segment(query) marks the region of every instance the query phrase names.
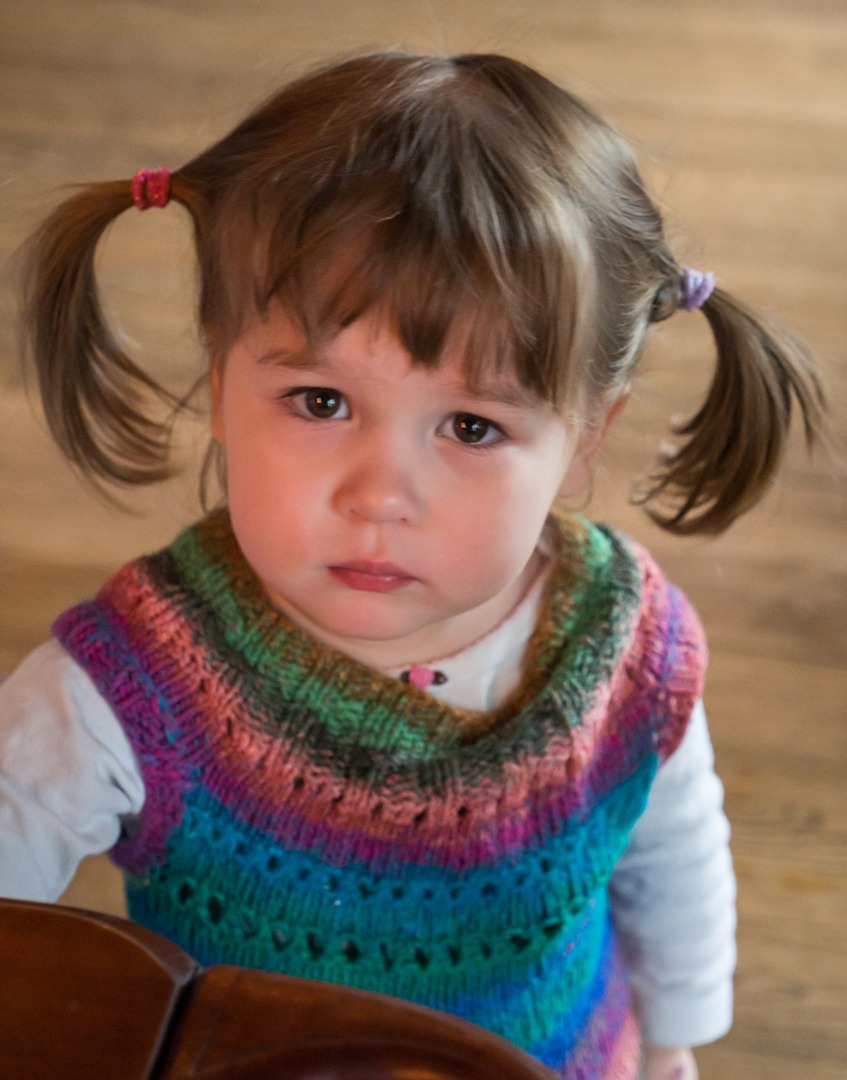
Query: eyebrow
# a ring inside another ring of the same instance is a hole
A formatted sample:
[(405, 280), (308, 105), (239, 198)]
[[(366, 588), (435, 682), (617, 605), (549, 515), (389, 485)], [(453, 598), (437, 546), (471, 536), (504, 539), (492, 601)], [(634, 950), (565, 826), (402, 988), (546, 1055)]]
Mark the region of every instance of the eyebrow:
[[(524, 409), (543, 407), (547, 402), (535, 392), (516, 383), (510, 384), (476, 384), (457, 384), (457, 389), (482, 402), (500, 404)], [(332, 372), (333, 364), (319, 353), (308, 343), (300, 349), (275, 349), (269, 350), (258, 357), (257, 362), (263, 366), (274, 366), (296, 370), (313, 370), (317, 372)]]
[(277, 366), (298, 369), (312, 368), (318, 370), (324, 369), (330, 366), (327, 361), (318, 355), (309, 344), (299, 349), (273, 349), (261, 354), (256, 361), (263, 366)]
[(506, 385), (500, 386), (492, 385), (466, 386), (467, 392), (475, 398), (481, 401), (509, 405), (521, 408), (535, 408), (542, 407), (545, 403), (544, 399), (533, 391), (517, 384), (512, 386)]

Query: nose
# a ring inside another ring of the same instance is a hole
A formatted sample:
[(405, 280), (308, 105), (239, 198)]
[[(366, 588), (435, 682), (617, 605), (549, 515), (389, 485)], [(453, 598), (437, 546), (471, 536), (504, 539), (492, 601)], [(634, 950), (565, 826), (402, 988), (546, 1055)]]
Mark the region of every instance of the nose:
[(335, 492), (335, 507), (343, 516), (374, 524), (403, 523), (411, 524), (419, 522), (425, 514), (425, 508), (421, 480), (421, 462), (411, 447), (402, 444), (402, 440), (376, 437), (363, 440), (355, 449), (349, 448), (342, 465), (341, 476)]

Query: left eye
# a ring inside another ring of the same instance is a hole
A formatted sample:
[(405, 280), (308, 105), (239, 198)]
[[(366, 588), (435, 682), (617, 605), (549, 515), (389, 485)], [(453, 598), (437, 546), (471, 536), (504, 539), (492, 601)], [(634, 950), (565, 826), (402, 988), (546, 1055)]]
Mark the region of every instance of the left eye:
[(323, 387), (309, 387), (305, 388), (297, 388), (287, 393), (285, 397), (296, 404), (298, 408), (307, 418), (324, 419), (345, 419), (349, 414), (349, 409), (343, 394), (331, 388)]
[(489, 444), (498, 440), (502, 437), (503, 432), (495, 423), (477, 415), (466, 413), (458, 413), (453, 416), (450, 424), (452, 436), (460, 442), (469, 445)]

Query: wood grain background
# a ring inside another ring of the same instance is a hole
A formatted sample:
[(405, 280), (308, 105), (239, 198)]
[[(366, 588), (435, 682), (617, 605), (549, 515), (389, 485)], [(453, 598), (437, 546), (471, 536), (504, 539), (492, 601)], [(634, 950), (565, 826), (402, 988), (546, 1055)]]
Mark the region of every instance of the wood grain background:
[[(138, 166), (177, 166), (230, 127), (244, 111), (304, 65), (341, 52), (388, 45), (427, 51), (497, 50), (525, 59), (589, 98), (634, 141), (683, 261), (716, 271), (722, 284), (787, 321), (817, 349), (833, 388), (835, 429), (845, 437), (847, 69), (847, 7), (842, 0), (477, 0), (358, 0), (2, 0), (0, 15), (0, 670), (9, 670), (47, 634), (54, 614), (88, 593), (123, 560), (165, 542), (197, 513), (193, 466), (204, 442), (202, 419), (183, 425), (180, 436), (189, 470), (181, 480), (132, 498), (131, 514), (104, 505), (73, 476), (51, 445), (20, 367), (15, 331), (15, 250), (67, 183), (130, 176)], [(740, 943), (736, 1025), (730, 1037), (698, 1054), (704, 1080), (833, 1080), (847, 1076), (847, 804), (847, 559), (844, 472), (830, 459), (809, 460), (797, 445), (780, 480), (764, 504), (718, 541), (664, 538), (626, 499), (667, 432), (668, 420), (695, 407), (709, 376), (711, 350), (703, 318), (679, 315), (657, 333), (635, 398), (622, 418), (597, 478), (589, 513), (620, 524), (649, 545), (703, 613), (713, 653), (707, 704), (732, 823), (739, 881)], [(179, 387), (191, 382), (199, 357), (191, 307), (193, 277), (187, 223), (178, 208), (118, 221), (103, 251), (102, 270), (109, 305), (152, 369)], [(119, 913), (123, 906), (114, 872), (103, 858), (86, 865), (67, 896), (73, 903)]]

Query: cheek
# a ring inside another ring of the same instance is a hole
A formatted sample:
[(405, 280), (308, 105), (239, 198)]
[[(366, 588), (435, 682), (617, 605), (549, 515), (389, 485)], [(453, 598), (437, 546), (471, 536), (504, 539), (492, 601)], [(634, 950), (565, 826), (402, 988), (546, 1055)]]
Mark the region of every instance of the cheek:
[(242, 513), (256, 519), (267, 518), (269, 527), (308, 517), (314, 490), (313, 480), (305, 470), (287, 466), (260, 452), (252, 453), (242, 446), (240, 454), (227, 447), (227, 485), (228, 501), (231, 506), (238, 506)]
[(539, 492), (536, 474), (535, 488), (528, 477), (514, 483), (505, 482), (464, 493), (464, 497), (453, 500), (450, 506), (448, 519), (442, 522), (440, 531), (443, 565), (449, 565), (459, 578), (495, 580), (508, 584), (524, 569), (536, 547), (556, 493), (556, 485), (552, 483)]
[(230, 441), (226, 449), (227, 501), (237, 538), (249, 560), (252, 553), (279, 551), (291, 554), (299, 546), (298, 537), (308, 531), (309, 509), (309, 482), (302, 470), (285, 467), (274, 455), (264, 452), (260, 442), (242, 438)]
[(536, 468), (523, 470), (498, 492), (490, 503), (486, 517), (486, 531), (499, 558), (523, 566), (535, 550), (551, 510), (558, 497), (562, 479), (562, 470), (557, 468), (544, 468), (542, 461)]

